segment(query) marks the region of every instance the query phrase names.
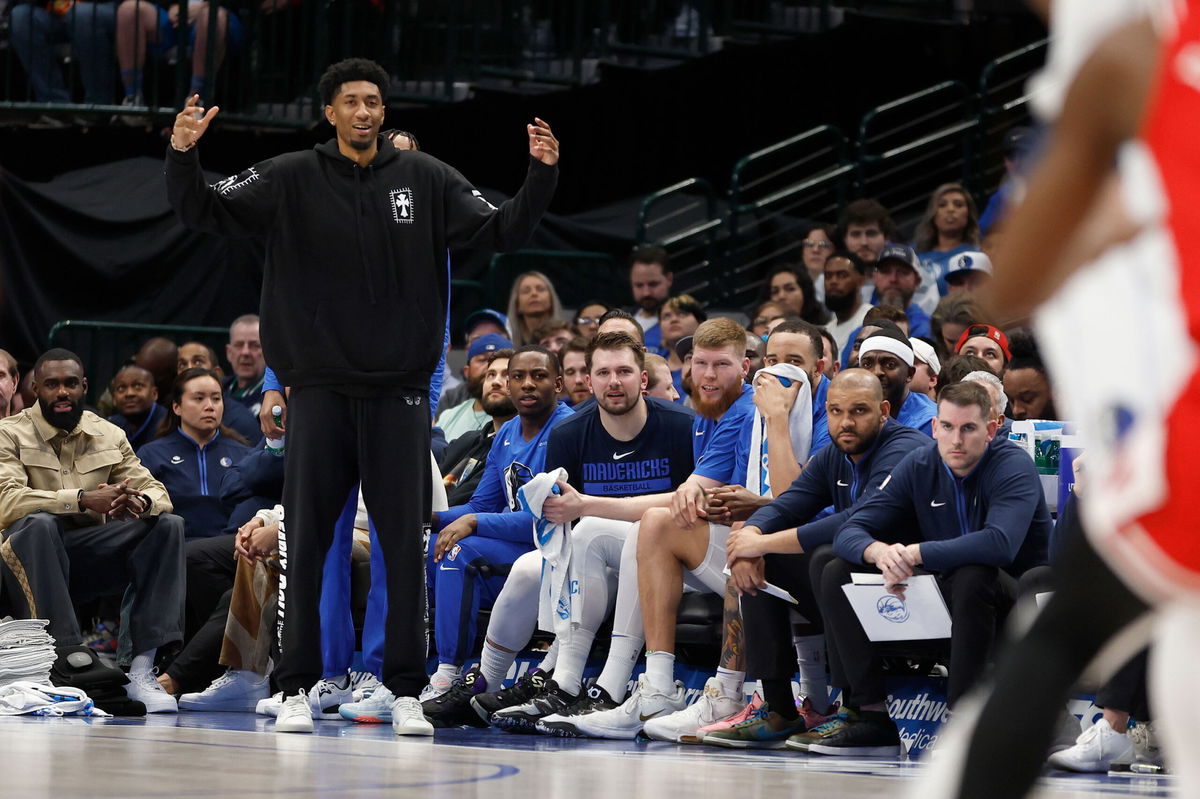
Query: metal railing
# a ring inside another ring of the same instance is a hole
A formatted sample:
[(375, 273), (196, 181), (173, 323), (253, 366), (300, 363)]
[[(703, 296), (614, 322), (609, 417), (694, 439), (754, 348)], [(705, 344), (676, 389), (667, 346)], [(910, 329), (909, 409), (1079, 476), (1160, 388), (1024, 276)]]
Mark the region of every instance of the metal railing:
[(696, 295), (708, 293), (714, 277), (713, 266), (721, 261), (720, 244), (724, 222), (724, 205), (709, 182), (699, 178), (689, 178), (645, 197), (639, 207), (636, 224), (636, 241), (660, 245), (668, 251), (674, 276), (673, 288), (676, 292)]
[(972, 188), (977, 194), (995, 189), (1005, 175), (1003, 144), (1004, 133), (1016, 126), (1029, 124), (1031, 120), (1029, 106), (1032, 95), (1028, 86), (1029, 79), (1044, 62), (1048, 48), (1048, 39), (1043, 39), (989, 62), (981, 72), (978, 91), (981, 115), (977, 148), (979, 165)]

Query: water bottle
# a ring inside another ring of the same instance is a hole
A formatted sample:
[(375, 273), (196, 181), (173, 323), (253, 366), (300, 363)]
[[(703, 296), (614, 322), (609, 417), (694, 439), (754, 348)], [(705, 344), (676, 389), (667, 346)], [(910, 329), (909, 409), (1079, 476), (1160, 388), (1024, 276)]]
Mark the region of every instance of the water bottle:
[[(276, 439), (266, 438), (266, 448), (273, 454), (280, 457), (284, 456), (286, 434)], [(271, 410), (272, 417), (276, 426), (282, 427), (282, 407), (278, 405), (274, 405)]]

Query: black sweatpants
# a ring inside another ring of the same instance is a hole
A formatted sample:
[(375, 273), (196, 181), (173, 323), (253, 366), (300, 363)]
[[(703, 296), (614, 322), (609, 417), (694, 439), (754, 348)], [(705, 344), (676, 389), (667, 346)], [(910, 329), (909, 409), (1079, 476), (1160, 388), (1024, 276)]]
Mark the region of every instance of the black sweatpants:
[(233, 586), (237, 562), (234, 558), (235, 535), (219, 535), (210, 537), (190, 540), (185, 544), (186, 584), (185, 625), (185, 644), (195, 636), (207, 622), (221, 598)]
[[(965, 565), (937, 577), (938, 584), (946, 601), (952, 621), (947, 699), (951, 707), (977, 682), (983, 672), (1000, 628), (1016, 599), (1016, 580), (1002, 570), (991, 566)], [(879, 653), (866, 634), (842, 588), (851, 581), (851, 572), (872, 570), (836, 557), (827, 563), (821, 577), (818, 598), (825, 616), (826, 640), (832, 684), (843, 689), (846, 704), (855, 707), (884, 702), (887, 696)], [(916, 642), (913, 649), (922, 651), (923, 643)]]
[[(765, 580), (788, 591), (798, 602), (794, 605), (759, 590), (756, 596), (744, 595), (741, 599), (741, 611), (746, 636), (747, 676), (763, 680), (778, 679), (791, 680), (797, 669), (796, 651), (792, 645), (792, 635), (820, 635), (824, 629), (809, 575), (810, 554), (793, 555), (770, 554), (765, 557)], [(793, 608), (805, 618), (806, 622), (793, 624)]]
[(363, 398), (324, 387), (295, 387), (290, 397), (284, 492), (285, 518), (279, 536), (280, 565), (278, 636), (280, 660), (275, 672), (279, 688), (289, 694), (312, 687), (323, 673), (319, 611), (323, 564), (332, 543), (335, 524), (350, 491), (361, 481), (365, 501), (375, 525), (386, 571), (388, 606), (382, 680), (396, 696), (416, 696), (426, 682), (425, 585), (423, 559), (423, 525), (428, 522), (431, 485), (430, 454), (431, 424), (427, 393), (416, 391), (396, 396)]

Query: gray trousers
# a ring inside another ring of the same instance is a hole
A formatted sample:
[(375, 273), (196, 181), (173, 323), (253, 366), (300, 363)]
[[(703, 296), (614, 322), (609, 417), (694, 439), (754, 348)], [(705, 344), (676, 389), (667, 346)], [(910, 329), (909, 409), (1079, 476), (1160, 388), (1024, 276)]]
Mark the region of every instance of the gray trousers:
[(185, 588), (184, 521), (174, 514), (65, 530), (58, 516), (40, 511), (22, 518), (4, 531), (0, 552), (5, 587), (19, 617), (49, 619), (48, 630), (59, 646), (79, 645), (82, 637), (73, 603), (124, 591), (118, 640), (118, 659), (125, 666), (134, 654), (182, 640)]

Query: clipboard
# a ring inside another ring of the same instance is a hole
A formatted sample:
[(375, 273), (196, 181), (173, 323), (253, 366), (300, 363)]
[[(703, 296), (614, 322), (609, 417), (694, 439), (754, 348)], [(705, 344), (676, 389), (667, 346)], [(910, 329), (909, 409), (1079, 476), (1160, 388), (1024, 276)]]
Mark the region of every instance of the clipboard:
[(851, 573), (852, 582), (841, 586), (869, 639), (873, 641), (931, 640), (950, 638), (951, 618), (934, 575), (912, 575), (904, 586), (902, 598), (884, 589), (882, 574)]

